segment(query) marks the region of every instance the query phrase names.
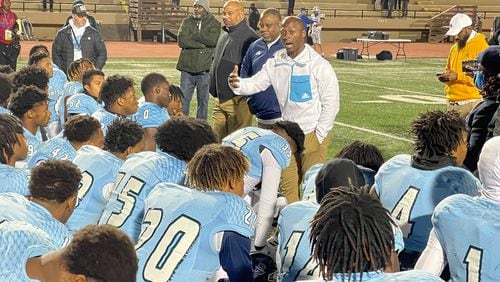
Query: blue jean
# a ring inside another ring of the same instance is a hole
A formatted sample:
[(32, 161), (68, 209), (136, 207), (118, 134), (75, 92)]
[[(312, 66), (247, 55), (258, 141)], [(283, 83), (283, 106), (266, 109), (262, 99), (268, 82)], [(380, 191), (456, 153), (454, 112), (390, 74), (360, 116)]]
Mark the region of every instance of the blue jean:
[(198, 74), (193, 74), (185, 71), (181, 71), (180, 87), (183, 93), (184, 97), (182, 100), (182, 108), (184, 115), (189, 116), (190, 107), (190, 103), (192, 99), (194, 89), (196, 86), (197, 104), (197, 111), (196, 118), (200, 119), (207, 120), (208, 105), (209, 93), (209, 73), (205, 72)]

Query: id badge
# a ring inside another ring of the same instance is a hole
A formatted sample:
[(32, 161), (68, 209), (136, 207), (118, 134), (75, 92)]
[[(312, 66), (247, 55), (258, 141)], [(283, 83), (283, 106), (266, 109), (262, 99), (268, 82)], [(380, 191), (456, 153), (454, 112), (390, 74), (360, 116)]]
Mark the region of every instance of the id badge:
[(12, 39), (12, 31), (10, 30), (5, 30), (5, 32), (4, 37), (6, 41), (11, 41)]
[(73, 60), (77, 60), (81, 58), (82, 58), (82, 50), (80, 49), (74, 49), (74, 56)]

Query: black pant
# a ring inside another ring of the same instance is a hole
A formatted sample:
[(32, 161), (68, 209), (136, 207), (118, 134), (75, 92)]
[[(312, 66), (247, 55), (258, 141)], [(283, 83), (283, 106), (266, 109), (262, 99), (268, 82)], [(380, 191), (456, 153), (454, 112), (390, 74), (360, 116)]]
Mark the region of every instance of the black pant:
[(14, 44), (8, 45), (1, 43), (0, 44), (0, 65), (10, 65), (10, 66), (15, 72), (17, 64), (17, 59), (19, 55), (20, 51), (20, 45), (16, 44), (14, 47)]
[(288, 8), (287, 15), (289, 16), (294, 15), (294, 12), (295, 0), (288, 0)]
[(53, 11), (53, 0), (44, 0), (42, 2), (43, 6), (43, 10), (46, 10), (47, 8), (47, 1), (49, 2), (49, 7), (50, 11)]

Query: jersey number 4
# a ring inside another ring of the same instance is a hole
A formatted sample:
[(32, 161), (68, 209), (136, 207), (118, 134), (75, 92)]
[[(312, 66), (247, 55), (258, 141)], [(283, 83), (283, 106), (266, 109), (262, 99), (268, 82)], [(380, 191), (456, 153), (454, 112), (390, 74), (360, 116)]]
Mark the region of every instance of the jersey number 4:
[(410, 221), (411, 214), (418, 195), (420, 193), (420, 189), (410, 186), (407, 190), (399, 200), (394, 208), (391, 213), (392, 217), (396, 220), (403, 233), (404, 238), (408, 238), (412, 232), (414, 222)]
[(483, 250), (474, 246), (470, 245), (466, 255), (463, 261), (467, 266), (467, 282), (477, 282), (481, 281), (480, 270), (481, 272), (482, 260)]
[[(290, 268), (294, 268), (295, 260), (297, 254), (297, 250), (302, 238), (304, 235), (304, 231), (293, 231), (285, 247), (286, 251), (285, 256), (282, 262), (282, 273), (290, 273)], [(293, 279), (294, 280), (308, 280), (312, 278), (318, 278), (316, 271), (318, 267), (318, 264), (314, 262), (312, 258), (309, 258), (305, 265), (296, 266), (301, 268)]]
[[(174, 273), (183, 260), (193, 244), (199, 235), (201, 227), (199, 222), (185, 215), (180, 215), (169, 225), (157, 243), (151, 254), (146, 260), (143, 272), (143, 277), (145, 281), (170, 281)], [(159, 225), (163, 216), (163, 211), (160, 209), (151, 209), (145, 214), (144, 223), (148, 223), (139, 240), (137, 250), (151, 239)]]

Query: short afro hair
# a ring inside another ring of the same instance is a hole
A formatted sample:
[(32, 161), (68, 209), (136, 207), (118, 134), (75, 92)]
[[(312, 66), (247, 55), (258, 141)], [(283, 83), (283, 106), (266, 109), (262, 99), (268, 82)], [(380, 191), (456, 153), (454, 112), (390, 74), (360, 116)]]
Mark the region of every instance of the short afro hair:
[(206, 121), (189, 117), (179, 117), (170, 119), (160, 126), (158, 127), (158, 131), (155, 136), (155, 140), (160, 150), (169, 154), (183, 161), (189, 161), (191, 159), (198, 149), (207, 144), (217, 143), (217, 135)]
[(87, 279), (92, 278), (98, 281), (108, 281), (135, 282), (138, 268), (138, 261), (134, 246), (130, 239), (124, 232), (113, 226), (109, 225), (89, 225), (74, 233), (72, 240), (62, 251), (62, 257), (66, 268), (70, 273), (84, 275)]
[(48, 58), (50, 61), (50, 57), (48, 53), (42, 52), (37, 52), (29, 56), (28, 65), (35, 65), (42, 60), (46, 58)]
[(23, 67), (23, 68), (14, 74), (13, 81), (13, 91), (16, 92), (20, 87), (25, 86), (34, 85), (40, 89), (44, 90), (48, 88), (49, 78), (47, 72), (43, 69), (33, 65)]
[(14, 73), (14, 71), (11, 67), (10, 65), (0, 65), (0, 73), (9, 74)]
[(32, 86), (23, 86), (13, 95), (9, 105), (9, 109), (11, 110), (12, 114), (19, 118), (23, 118), (26, 112), (34, 108), (38, 103), (48, 101), (48, 97), (46, 92), (40, 89), (35, 86), (31, 85)]
[(95, 69), (91, 69), (84, 72), (82, 78), (82, 86), (89, 85), (92, 80), (93, 76), (100, 76), (104, 77), (106, 75), (101, 70)]
[(130, 120), (126, 118), (117, 118), (107, 127), (107, 131), (106, 135), (104, 139), (104, 150), (111, 152), (117, 152), (121, 153), (125, 152), (128, 148), (137, 145), (143, 138), (144, 132), (141, 126), (136, 122)]
[(354, 141), (354, 142), (342, 148), (340, 152), (334, 157), (339, 158), (344, 158), (352, 160), (353, 162), (366, 168), (372, 169), (373, 171), (377, 172), (380, 167), (384, 162), (384, 160), (381, 151), (374, 145), (366, 143), (359, 141)]
[(96, 118), (86, 115), (76, 115), (71, 117), (65, 122), (64, 127), (63, 135), (68, 141), (73, 142), (73, 141), (82, 143), (90, 140), (96, 134), (98, 134), (98, 130), (101, 128), (101, 124)]
[(33, 55), (33, 54), (38, 52), (42, 52), (46, 53), (50, 55), (49, 51), (47, 47), (47, 46), (40, 44), (39, 45), (35, 45), (31, 48), (29, 52), (29, 56)]
[(102, 86), (100, 93), (100, 98), (104, 103), (106, 107), (116, 102), (118, 98), (124, 96), (129, 88), (134, 87), (134, 81), (130, 78), (125, 77), (120, 75), (114, 75), (107, 77)]
[(76, 165), (66, 160), (48, 160), (41, 163), (32, 169), (29, 185), (29, 189), (31, 197), (46, 202), (62, 203), (74, 196), (77, 195), (82, 176), (80, 171)]
[(6, 74), (2, 73), (0, 73), (0, 105), (4, 105), (8, 100), (13, 91), (12, 84), (12, 80), (10, 76)]
[(163, 83), (168, 83), (168, 82), (165, 76), (159, 73), (150, 73), (145, 76), (141, 82), (141, 90), (144, 96), (148, 95), (155, 86), (160, 84)]

